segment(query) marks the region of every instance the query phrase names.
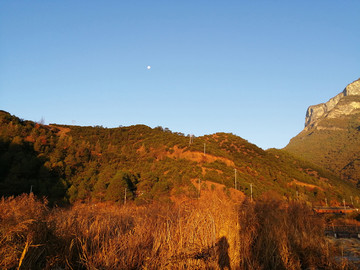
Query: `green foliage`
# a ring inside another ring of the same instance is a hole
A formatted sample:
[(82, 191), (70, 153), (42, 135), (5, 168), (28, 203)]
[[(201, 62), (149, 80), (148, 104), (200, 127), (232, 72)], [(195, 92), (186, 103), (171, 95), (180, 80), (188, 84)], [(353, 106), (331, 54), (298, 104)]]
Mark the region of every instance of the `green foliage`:
[(73, 185), (71, 185), (69, 189), (67, 191), (67, 195), (69, 199), (70, 202), (72, 203), (76, 201), (78, 192), (77, 188)]
[(172, 184), (169, 182), (165, 180), (161, 180), (163, 181), (156, 182), (151, 191), (151, 193), (155, 196), (161, 196), (168, 195), (172, 187)]
[(199, 191), (191, 182), (188, 187), (188, 196), (191, 198), (198, 198), (199, 196)]
[(109, 185), (106, 191), (105, 199), (107, 200), (118, 201), (124, 201), (125, 195), (126, 194), (127, 196), (128, 192), (128, 186), (127, 181), (128, 175), (123, 172), (118, 172), (111, 180)]

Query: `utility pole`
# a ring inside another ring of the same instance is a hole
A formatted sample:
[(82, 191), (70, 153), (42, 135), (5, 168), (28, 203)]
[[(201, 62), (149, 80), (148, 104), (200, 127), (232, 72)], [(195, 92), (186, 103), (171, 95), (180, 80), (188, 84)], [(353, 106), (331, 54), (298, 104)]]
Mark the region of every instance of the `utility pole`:
[(189, 134), (189, 138), (190, 136), (189, 141), (189, 147), (193, 142), (193, 135), (191, 134)]
[(201, 180), (199, 177), (199, 197), (200, 199), (201, 189)]
[(354, 207), (353, 199), (352, 195), (351, 197), (350, 195), (351, 202)]
[(251, 201), (253, 201), (253, 194), (252, 185), (253, 185), (251, 182), (250, 186), (251, 194)]
[(33, 193), (32, 192), (33, 185), (31, 185), (30, 189), (30, 193), (29, 194)]
[(125, 205), (126, 203), (126, 201), (127, 197), (126, 199), (127, 191), (126, 193), (127, 189), (125, 186), (124, 202)]
[(235, 173), (234, 186), (236, 190), (237, 188), (237, 170), (235, 167)]
[(343, 201), (344, 209), (346, 209), (346, 205), (345, 200), (344, 198)]

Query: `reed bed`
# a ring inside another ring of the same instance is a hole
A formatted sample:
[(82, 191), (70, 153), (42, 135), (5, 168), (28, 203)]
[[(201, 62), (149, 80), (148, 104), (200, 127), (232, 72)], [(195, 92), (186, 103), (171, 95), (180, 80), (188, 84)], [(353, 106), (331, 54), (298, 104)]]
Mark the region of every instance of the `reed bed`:
[(79, 203), (67, 208), (48, 208), (46, 200), (39, 200), (31, 194), (8, 198), (0, 200), (0, 269), (194, 269), (351, 269), (351, 265), (345, 262), (339, 263), (334, 260), (335, 250), (324, 237), (324, 222), (305, 205), (298, 203), (287, 203), (269, 198), (252, 202), (245, 200), (237, 203), (217, 196), (203, 200), (185, 200), (177, 205), (156, 203), (144, 206), (95, 203)]

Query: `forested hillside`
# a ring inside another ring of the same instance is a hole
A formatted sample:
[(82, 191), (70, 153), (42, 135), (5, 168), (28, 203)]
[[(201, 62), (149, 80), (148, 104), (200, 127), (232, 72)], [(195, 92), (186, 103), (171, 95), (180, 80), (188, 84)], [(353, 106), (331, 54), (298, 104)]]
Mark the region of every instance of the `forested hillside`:
[(197, 183), (206, 181), (223, 184), (225, 193), (230, 194), (229, 189), (235, 187), (250, 197), (251, 190), (254, 197), (269, 192), (284, 199), (296, 199), (322, 204), (326, 198), (334, 204), (342, 202), (343, 198), (354, 198), (356, 203), (359, 192), (352, 183), (345, 183), (331, 173), (312, 164), (298, 159), (281, 150), (272, 149), (265, 151), (235, 135), (222, 133), (191, 138), (180, 133), (175, 133), (163, 127), (152, 128), (142, 125), (114, 128), (68, 126), (51, 124), (47, 125), (22, 120), (1, 110), (0, 118), (0, 196), (16, 195), (31, 191), (37, 195), (45, 195), (52, 201), (70, 203), (80, 200), (109, 201), (123, 202), (125, 198), (140, 204), (157, 200), (168, 200), (175, 196), (197, 197), (199, 192)]

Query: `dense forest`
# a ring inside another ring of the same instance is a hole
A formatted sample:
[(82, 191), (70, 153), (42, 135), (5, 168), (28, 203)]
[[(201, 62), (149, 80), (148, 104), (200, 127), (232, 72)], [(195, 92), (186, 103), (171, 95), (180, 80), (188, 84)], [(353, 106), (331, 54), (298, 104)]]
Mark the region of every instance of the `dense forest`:
[(154, 201), (169, 201), (172, 196), (195, 198), (199, 193), (199, 183), (211, 182), (222, 184), (226, 193), (235, 188), (247, 195), (255, 198), (269, 191), (286, 200), (300, 200), (323, 205), (326, 200), (334, 205), (342, 203), (343, 199), (358, 205), (359, 191), (353, 183), (344, 181), (332, 173), (308, 162), (297, 158), (282, 150), (272, 149), (265, 151), (233, 134), (221, 133), (199, 137), (192, 137), (161, 127), (152, 128), (142, 125), (114, 128), (69, 126), (52, 124), (48, 125), (23, 120), (6, 112), (0, 111), (0, 197), (32, 192), (36, 195), (47, 196), (52, 203), (63, 204), (79, 201), (109, 201), (122, 202), (126, 200), (141, 204)]

